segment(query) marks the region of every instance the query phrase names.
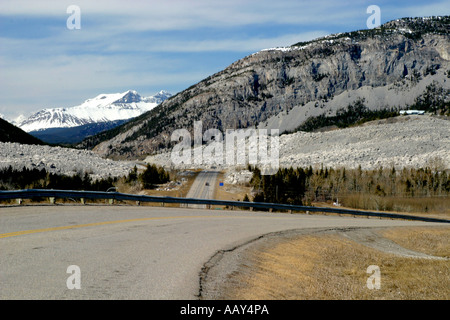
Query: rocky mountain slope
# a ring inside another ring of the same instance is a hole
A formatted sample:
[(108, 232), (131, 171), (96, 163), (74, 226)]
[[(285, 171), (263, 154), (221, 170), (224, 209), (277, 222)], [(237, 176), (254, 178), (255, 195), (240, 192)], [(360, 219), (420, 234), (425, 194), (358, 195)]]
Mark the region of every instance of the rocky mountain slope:
[(23, 144), (34, 144), (39, 145), (44, 144), (42, 141), (36, 138), (10, 123), (4, 119), (0, 118), (0, 142), (15, 142)]
[(164, 149), (170, 150), (174, 144), (170, 141), (172, 132), (179, 127), (193, 131), (193, 121), (202, 121), (203, 129), (216, 128), (224, 132), (228, 129), (255, 127), (260, 128), (278, 128), (281, 132), (293, 130), (309, 117), (322, 114), (331, 114), (363, 97), (368, 108), (406, 108), (431, 95), (439, 94), (435, 100), (448, 102), (450, 86), (449, 72), (450, 48), (449, 34), (450, 16), (429, 18), (409, 18), (392, 21), (375, 29), (332, 35), (309, 42), (295, 44), (289, 47), (263, 50), (237, 61), (222, 71), (207, 78), (167, 100), (157, 107), (114, 131), (98, 135), (83, 142), (80, 147), (91, 148), (101, 156), (116, 158), (141, 158)]

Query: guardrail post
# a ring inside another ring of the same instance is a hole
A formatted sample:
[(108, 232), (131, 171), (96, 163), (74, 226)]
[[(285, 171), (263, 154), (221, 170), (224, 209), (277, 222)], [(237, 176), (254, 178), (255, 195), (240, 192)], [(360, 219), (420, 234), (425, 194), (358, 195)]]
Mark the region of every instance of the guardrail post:
[(17, 199), (16, 200), (17, 204), (21, 205), (23, 201), (23, 200), (19, 198)]
[(81, 204), (85, 205), (86, 201), (85, 203), (85, 198), (81, 198), (80, 201), (81, 199)]
[(140, 206), (140, 201), (136, 201), (136, 205), (139, 206)]
[(114, 199), (109, 199), (109, 204), (112, 205), (114, 204)]

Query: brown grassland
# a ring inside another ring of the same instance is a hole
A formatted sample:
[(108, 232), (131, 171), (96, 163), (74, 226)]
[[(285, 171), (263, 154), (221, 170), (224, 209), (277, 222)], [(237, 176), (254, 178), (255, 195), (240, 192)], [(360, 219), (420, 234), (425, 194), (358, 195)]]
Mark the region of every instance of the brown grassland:
[[(438, 260), (403, 257), (383, 252), (370, 248), (338, 235), (302, 235), (295, 238), (264, 246), (252, 251), (239, 270), (230, 276), (223, 289), (221, 299), (266, 300), (426, 300), (448, 300), (450, 296), (450, 260)], [(421, 228), (411, 227), (409, 228), (394, 228), (383, 230), (380, 234), (410, 249), (441, 257), (450, 257), (450, 227), (439, 227)], [(379, 266), (381, 272), (380, 289), (368, 289), (367, 281), (371, 274), (367, 273), (367, 268), (371, 265)]]

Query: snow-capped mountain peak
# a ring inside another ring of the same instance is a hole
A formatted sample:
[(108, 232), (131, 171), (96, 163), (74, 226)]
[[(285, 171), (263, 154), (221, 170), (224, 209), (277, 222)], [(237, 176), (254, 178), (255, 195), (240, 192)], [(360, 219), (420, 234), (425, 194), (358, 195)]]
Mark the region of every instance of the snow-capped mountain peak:
[(172, 94), (166, 91), (162, 90), (161, 91), (154, 95), (153, 96), (144, 98), (146, 101), (155, 103), (159, 104), (161, 103), (172, 96)]
[(165, 91), (161, 91), (153, 96), (147, 97), (140, 96), (136, 90), (129, 90), (125, 92), (109, 94), (100, 94), (93, 98), (85, 100), (82, 104), (67, 108), (49, 108), (40, 110), (29, 117), (16, 122), (16, 125), (25, 131), (29, 132), (52, 128), (66, 128), (79, 126), (91, 123), (95, 123), (130, 119), (138, 116), (154, 108), (163, 101), (169, 98), (171, 94)]

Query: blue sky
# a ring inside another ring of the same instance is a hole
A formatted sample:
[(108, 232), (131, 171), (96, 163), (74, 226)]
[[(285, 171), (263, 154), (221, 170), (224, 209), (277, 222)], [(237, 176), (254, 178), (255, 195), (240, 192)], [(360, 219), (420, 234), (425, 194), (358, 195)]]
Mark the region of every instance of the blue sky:
[[(365, 1), (345, 1), (317, 0), (313, 1), (263, 0), (228, 1), (204, 0), (131, 1), (101, 0), (94, 1), (76, 0), (1, 0), (0, 8), (0, 113), (10, 119), (22, 114), (27, 115), (43, 108), (70, 107), (102, 93), (115, 93), (133, 89), (145, 96), (164, 90), (176, 93), (221, 70), (237, 60), (265, 48), (289, 45), (329, 34), (367, 28), (366, 21), (370, 15), (365, 11), (370, 4), (380, 6), (382, 23), (398, 18), (437, 15), (448, 15), (450, 11), (450, 1), (433, 0), (425, 1)], [(71, 14), (66, 11), (71, 4), (80, 7), (81, 30), (69, 30), (65, 24)]]

